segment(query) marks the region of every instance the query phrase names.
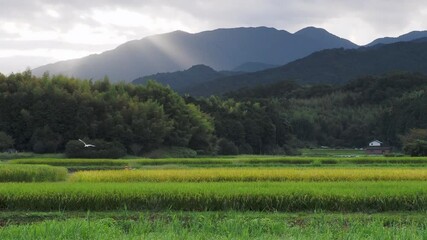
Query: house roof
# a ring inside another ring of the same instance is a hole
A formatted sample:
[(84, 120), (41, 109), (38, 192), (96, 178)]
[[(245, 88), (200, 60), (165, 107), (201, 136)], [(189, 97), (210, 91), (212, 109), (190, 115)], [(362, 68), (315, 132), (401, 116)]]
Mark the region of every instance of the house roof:
[(384, 143), (378, 140), (374, 140), (369, 143), (375, 142), (382, 143), (380, 144)]

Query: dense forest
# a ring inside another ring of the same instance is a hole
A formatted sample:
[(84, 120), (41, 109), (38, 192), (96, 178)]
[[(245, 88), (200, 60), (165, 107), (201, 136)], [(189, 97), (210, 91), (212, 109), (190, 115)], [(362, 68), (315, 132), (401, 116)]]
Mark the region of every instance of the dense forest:
[(358, 79), (341, 86), (337, 85), (322, 85), (302, 86), (292, 82), (282, 82), (271, 85), (229, 93), (226, 97), (232, 97), (238, 101), (243, 101), (247, 100), (270, 103), (275, 101), (280, 103), (281, 109), (279, 110), (287, 119), (299, 146), (359, 147), (366, 147), (367, 143), (373, 139), (380, 139), (386, 143), (397, 148), (402, 146), (400, 137), (408, 133), (410, 129), (427, 128), (427, 77), (420, 74), (401, 73), (375, 77), (370, 76)]
[(19, 74), (13, 74), (7, 77), (0, 75), (0, 131), (4, 131), (14, 139), (16, 148), (20, 150), (40, 152), (50, 152), (63, 151), (66, 143), (71, 140), (84, 139), (100, 139), (111, 142), (117, 142), (123, 144), (129, 152), (134, 150), (134, 155), (164, 146), (173, 146), (186, 147), (207, 152), (213, 151), (213, 123), (211, 118), (206, 114), (200, 111), (197, 106), (185, 103), (183, 98), (168, 88), (163, 87), (155, 83), (151, 83), (146, 86), (136, 86), (129, 84), (112, 84), (107, 80), (93, 82), (58, 76), (51, 77), (47, 74), (40, 78), (32, 76), (30, 71)]
[[(373, 139), (378, 139), (396, 148), (402, 148), (402, 139), (414, 129), (427, 129), (427, 76), (415, 74), (397, 74), (378, 77), (365, 77), (341, 86), (337, 85), (302, 85), (286, 81), (256, 88), (239, 90), (222, 97), (215, 96), (199, 98), (179, 95), (169, 88), (153, 82), (143, 86), (122, 83), (112, 84), (106, 79), (99, 81), (82, 80), (60, 76), (51, 76), (35, 77), (29, 71), (8, 76), (0, 75), (0, 148), (13, 147), (21, 151), (50, 152), (62, 152), (74, 141), (81, 139), (108, 143), (112, 146), (122, 145), (128, 154), (142, 155), (157, 149), (175, 147), (194, 150), (201, 154), (296, 154), (299, 147), (364, 147)], [(2, 141), (14, 144), (1, 144)]]

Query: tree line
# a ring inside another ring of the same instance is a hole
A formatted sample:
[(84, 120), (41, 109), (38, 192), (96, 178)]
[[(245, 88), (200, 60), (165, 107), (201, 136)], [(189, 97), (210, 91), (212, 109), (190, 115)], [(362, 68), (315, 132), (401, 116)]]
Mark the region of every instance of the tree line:
[(0, 137), (0, 148), (5, 148), (7, 142), (20, 151), (51, 152), (61, 152), (66, 150), (67, 142), (70, 149), (76, 149), (77, 139), (93, 140), (108, 146), (122, 146), (128, 154), (141, 155), (157, 149), (168, 147), (177, 147), (192, 149), (200, 154), (298, 154), (297, 149), (303, 147), (365, 147), (370, 140), (378, 139), (397, 148), (403, 148), (411, 132), (424, 132), (416, 129), (427, 129), (427, 77), (417, 74), (396, 74), (379, 77), (365, 77), (343, 85), (302, 85), (287, 81), (251, 89), (245, 89), (222, 96), (200, 97), (180, 96), (168, 87), (151, 82), (143, 86), (122, 83), (111, 84), (107, 78), (101, 81), (80, 80), (63, 76), (50, 76), (34, 77), (28, 71), (7, 76), (0, 75)]
[(213, 121), (210, 116), (200, 111), (196, 105), (186, 103), (178, 94), (167, 88), (153, 82), (145, 86), (138, 86), (123, 83), (112, 84), (106, 79), (94, 82), (59, 76), (50, 76), (46, 74), (42, 77), (33, 77), (30, 71), (6, 76), (0, 75), (0, 130), (6, 133), (14, 139), (14, 147), (22, 151), (49, 152), (62, 152), (69, 140), (86, 139), (100, 139), (110, 142), (118, 142), (125, 146), (129, 153), (138, 154), (165, 146), (187, 147), (203, 152), (212, 152), (214, 147)]

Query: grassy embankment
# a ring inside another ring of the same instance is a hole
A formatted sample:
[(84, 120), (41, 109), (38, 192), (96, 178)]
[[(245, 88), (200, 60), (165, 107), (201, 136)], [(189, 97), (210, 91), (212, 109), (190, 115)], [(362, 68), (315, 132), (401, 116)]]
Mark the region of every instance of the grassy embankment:
[[(52, 219), (30, 225), (26, 224), (22, 225), (9, 224), (0, 230), (0, 238), (5, 240), (12, 239), (24, 239), (28, 240), (35, 239), (105, 239), (368, 239), (427, 239), (426, 223), (423, 215), (405, 214), (376, 214), (372, 215), (362, 214), (331, 214), (327, 213), (301, 214), (264, 213), (254, 212), (205, 212), (197, 213), (191, 212), (143, 213), (123, 212), (93, 213), (54, 213), (50, 214), (42, 213), (32, 213), (31, 217), (36, 218), (40, 216)], [(9, 218), (16, 216), (20, 214), (12, 213)]]
[(55, 166), (64, 166), (70, 169), (80, 170), (91, 169), (122, 169), (128, 167), (134, 168), (161, 167), (170, 167), (175, 168), (179, 166), (190, 167), (201, 167), (205, 168), (216, 167), (235, 167), (266, 166), (290, 166), (294, 165), (311, 167), (310, 166), (320, 167), (324, 166), (328, 167), (333, 166), (361, 166), (365, 165), (374, 166), (416, 166), (423, 167), (427, 166), (427, 157), (373, 157), (369, 156), (353, 157), (294, 157), (272, 156), (239, 156), (237, 157), (214, 157), (192, 158), (145, 159), (143, 158), (135, 159), (120, 159), (116, 160), (108, 159), (74, 159), (52, 158), (43, 158), (17, 159), (8, 161), (9, 163), (18, 164), (43, 164)]

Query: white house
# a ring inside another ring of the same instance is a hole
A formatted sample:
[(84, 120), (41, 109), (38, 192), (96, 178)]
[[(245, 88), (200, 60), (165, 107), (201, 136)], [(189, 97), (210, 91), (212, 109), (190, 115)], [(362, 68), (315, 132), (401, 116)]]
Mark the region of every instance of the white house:
[(369, 147), (379, 147), (383, 145), (383, 142), (382, 142), (378, 140), (375, 140), (369, 143)]
[(365, 150), (367, 155), (368, 154), (387, 154), (391, 152), (392, 148), (388, 146), (384, 146), (386, 145), (382, 142), (378, 140), (373, 140), (375, 141), (370, 142), (368, 147)]

